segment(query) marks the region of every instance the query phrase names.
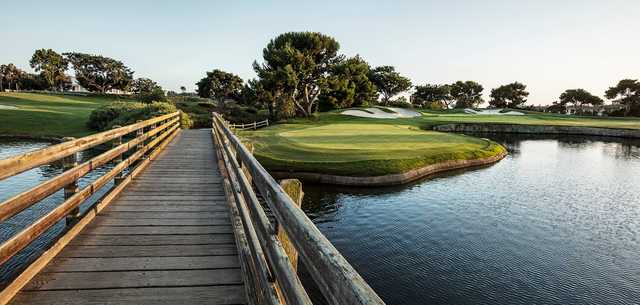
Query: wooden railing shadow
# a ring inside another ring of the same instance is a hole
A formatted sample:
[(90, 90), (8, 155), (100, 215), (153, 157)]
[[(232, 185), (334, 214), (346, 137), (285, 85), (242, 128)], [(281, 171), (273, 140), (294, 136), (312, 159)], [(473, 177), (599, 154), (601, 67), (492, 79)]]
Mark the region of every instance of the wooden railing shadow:
[[(0, 245), (0, 264), (4, 263), (26, 247), (58, 222), (66, 218), (67, 228), (49, 248), (23, 270), (0, 294), (0, 305), (6, 304), (41, 270), (88, 224), (124, 189), (126, 185), (148, 165), (178, 133), (180, 126), (180, 118), (179, 111), (78, 139), (68, 139), (62, 143), (2, 160), (0, 160), (0, 180), (14, 176), (42, 165), (61, 160), (66, 171), (28, 190), (18, 194), (0, 203), (0, 221), (4, 221), (46, 198), (46, 197), (64, 188), (64, 201), (11, 238)], [(77, 153), (92, 148), (110, 141), (114, 144), (112, 148), (85, 162), (77, 164)], [(115, 166), (81, 190), (78, 186), (78, 180), (92, 171), (110, 162)], [(91, 196), (114, 180), (115, 186), (81, 215), (79, 211), (80, 205)], [(123, 144), (123, 137), (129, 140)]]
[[(309, 296), (298, 277), (294, 263), (299, 259), (305, 266), (322, 294), (329, 304), (385, 304), (382, 300), (320, 231), (291, 198), (281, 185), (277, 183), (233, 133), (222, 117), (214, 112), (212, 131), (222, 174), (225, 178), (224, 185), (229, 202), (245, 285), (250, 304), (312, 304)], [(257, 198), (263, 197), (277, 224), (272, 223)]]

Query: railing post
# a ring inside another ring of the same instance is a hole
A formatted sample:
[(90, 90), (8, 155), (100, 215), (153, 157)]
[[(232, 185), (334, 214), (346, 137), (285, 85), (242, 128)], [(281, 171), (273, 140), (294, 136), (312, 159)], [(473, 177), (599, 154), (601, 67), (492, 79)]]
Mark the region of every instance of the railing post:
[(257, 124), (254, 120), (253, 125), (253, 130), (256, 130), (257, 128)]
[[(63, 158), (62, 161), (63, 170), (66, 171), (73, 168), (78, 165), (78, 153), (75, 153)], [(71, 197), (79, 191), (78, 180), (73, 181), (64, 187), (64, 198), (65, 200)], [(67, 215), (66, 220), (66, 224), (70, 225), (74, 224), (80, 215), (79, 207), (76, 207)], [(66, 137), (62, 139), (64, 142), (69, 141), (75, 140), (75, 137)]]
[[(302, 184), (300, 180), (296, 179), (285, 179), (280, 181), (280, 185), (284, 191), (288, 194), (297, 208), (301, 208), (304, 193), (302, 189)], [(277, 236), (290, 260), (294, 270), (297, 270), (298, 257), (298, 253), (294, 245), (290, 240), (285, 231), (280, 224), (278, 224), (277, 231)]]
[[(136, 130), (136, 138), (141, 137), (144, 133), (144, 127), (140, 128), (141, 129)], [(144, 141), (143, 141), (138, 144), (137, 143), (136, 150), (138, 151), (142, 150), (145, 144)], [(148, 156), (148, 152), (142, 155), (141, 160), (143, 160), (147, 158)], [(136, 124), (137, 123), (142, 122), (142, 120), (137, 120)], [(156, 124), (152, 125), (155, 126), (155, 125)], [(152, 137), (155, 138), (155, 136)]]
[[(120, 184), (123, 180), (125, 175), (124, 170), (120, 172), (114, 177), (114, 184), (116, 185)], [(115, 138), (112, 143), (112, 147), (116, 147), (122, 144), (122, 136), (118, 136), (120, 137)], [(116, 158), (112, 159), (114, 160), (113, 162), (115, 166), (123, 161), (123, 155), (119, 154)], [(114, 129), (121, 128), (121, 126), (117, 125), (116, 125), (111, 128)]]

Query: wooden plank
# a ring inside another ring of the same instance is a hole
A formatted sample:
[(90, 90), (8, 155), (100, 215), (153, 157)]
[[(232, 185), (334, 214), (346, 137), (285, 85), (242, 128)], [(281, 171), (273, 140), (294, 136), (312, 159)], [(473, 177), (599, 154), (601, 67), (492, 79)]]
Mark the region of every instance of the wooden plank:
[(159, 270), (178, 270), (201, 269), (240, 268), (237, 255), (230, 255), (228, 256), (207, 256), (185, 257), (128, 257), (124, 258), (120, 257), (110, 258), (55, 258), (48, 267), (43, 270), (44, 273), (61, 272), (84, 272), (107, 271), (130, 271), (134, 270), (138, 271)]
[(177, 200), (161, 200), (151, 201), (138, 199), (136, 200), (123, 200), (119, 201), (119, 204), (124, 205), (149, 205), (160, 206), (164, 205), (181, 206), (200, 206), (204, 205), (209, 206), (224, 205), (224, 198), (217, 198), (213, 200), (199, 200), (195, 201)]
[(106, 212), (101, 215), (119, 218), (135, 218), (158, 219), (189, 219), (212, 218), (228, 218), (228, 211), (218, 211), (204, 212), (200, 211), (190, 212), (166, 212), (158, 211), (154, 212), (136, 211), (113, 211), (109, 212)]
[(214, 225), (219, 226), (221, 225), (230, 226), (230, 220), (226, 218), (206, 218), (184, 219), (177, 219), (137, 218), (127, 219), (112, 217), (105, 217), (99, 216), (94, 222), (95, 225), (104, 226), (195, 226)]
[(220, 195), (195, 194), (179, 195), (169, 194), (171, 195), (146, 195), (127, 192), (121, 195), (121, 200), (137, 200), (160, 201), (198, 201), (203, 200), (207, 201), (218, 200), (221, 198), (224, 198), (224, 194)]
[(29, 283), (24, 289), (25, 291), (38, 290), (59, 290), (123, 288), (154, 287), (196, 286), (217, 285), (242, 284), (241, 277), (239, 269), (208, 269), (206, 270), (173, 270), (151, 271), (133, 271), (77, 272), (43, 273), (35, 280)]
[(227, 209), (223, 207), (214, 205), (208, 206), (146, 206), (124, 205), (115, 205), (109, 208), (108, 212), (147, 212), (206, 212), (227, 211)]
[(222, 244), (218, 245), (153, 245), (131, 246), (97, 246), (69, 245), (63, 252), (59, 254), (59, 257), (152, 257), (175, 256), (204, 256), (227, 255), (235, 255), (237, 252), (235, 245), (231, 244)]
[(171, 234), (208, 234), (231, 233), (231, 227), (228, 225), (193, 226), (100, 226), (92, 224), (87, 229), (87, 233), (98, 235), (147, 235), (160, 234), (164, 235)]
[(40, 291), (30, 291), (19, 294), (13, 303), (15, 305), (117, 305), (129, 304), (142, 305), (209, 305), (213, 304), (224, 305), (236, 305), (245, 303), (244, 289), (242, 285), (226, 285), (220, 286), (180, 287), (146, 288), (77, 290), (71, 292), (64, 290)]
[(77, 152), (82, 151), (114, 139), (132, 132), (144, 127), (178, 116), (178, 112), (161, 116), (134, 124), (84, 137), (71, 141), (65, 142), (9, 158), (0, 160), (0, 180), (39, 166), (50, 163)]
[(203, 245), (226, 244), (234, 244), (233, 234), (203, 234), (181, 235), (150, 235), (140, 239), (140, 236), (103, 235), (81, 234), (74, 239), (69, 245), (103, 246), (131, 246), (154, 245)]

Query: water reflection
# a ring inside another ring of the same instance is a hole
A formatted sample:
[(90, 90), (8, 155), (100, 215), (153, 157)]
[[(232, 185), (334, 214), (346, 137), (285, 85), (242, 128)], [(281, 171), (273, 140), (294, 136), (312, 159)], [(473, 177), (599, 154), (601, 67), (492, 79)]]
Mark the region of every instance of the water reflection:
[(640, 141), (611, 138), (576, 137), (538, 137), (504, 135), (483, 135), (506, 145), (511, 154), (502, 161), (490, 167), (444, 174), (401, 187), (381, 188), (352, 188), (305, 185), (304, 209), (324, 233), (389, 304), (640, 304)]

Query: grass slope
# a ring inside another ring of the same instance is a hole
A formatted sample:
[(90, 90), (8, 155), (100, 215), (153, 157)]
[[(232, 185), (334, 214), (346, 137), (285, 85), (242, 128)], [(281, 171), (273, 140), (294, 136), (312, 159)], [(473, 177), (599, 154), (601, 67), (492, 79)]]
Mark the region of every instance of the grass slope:
[(17, 93), (1, 92), (0, 97), (0, 105), (17, 107), (17, 109), (6, 109), (0, 108), (0, 134), (7, 135), (45, 136), (60, 137), (69, 136), (80, 137), (93, 133), (85, 125), (92, 110), (105, 103), (117, 100), (117, 98), (62, 95), (27, 93)]

